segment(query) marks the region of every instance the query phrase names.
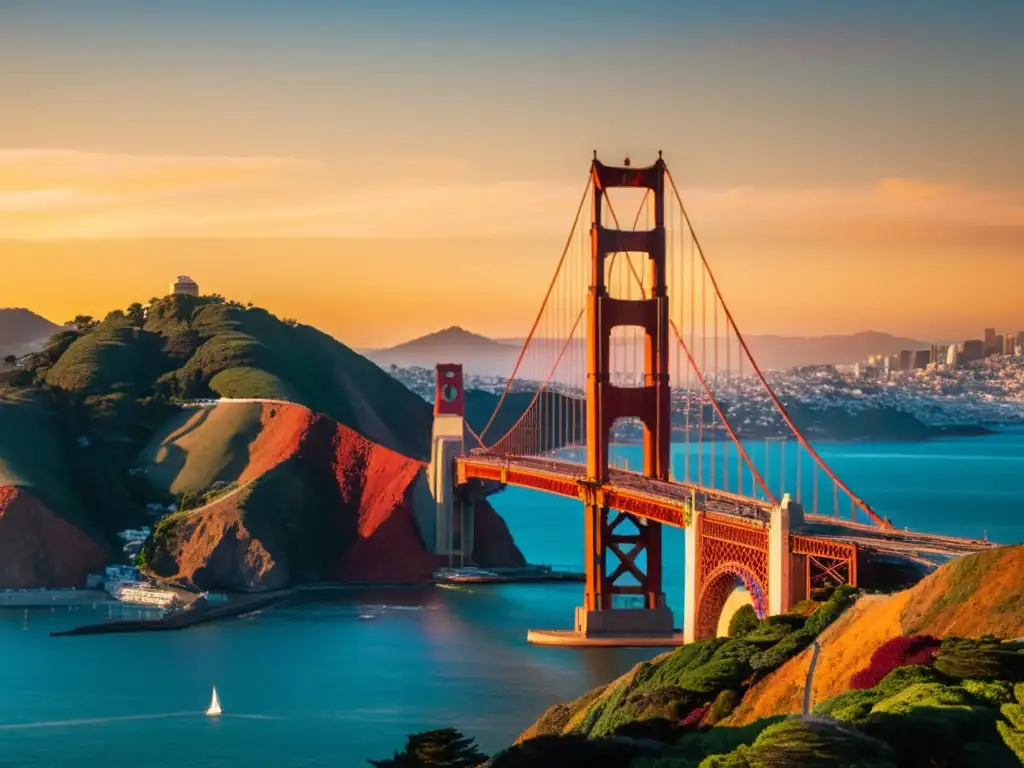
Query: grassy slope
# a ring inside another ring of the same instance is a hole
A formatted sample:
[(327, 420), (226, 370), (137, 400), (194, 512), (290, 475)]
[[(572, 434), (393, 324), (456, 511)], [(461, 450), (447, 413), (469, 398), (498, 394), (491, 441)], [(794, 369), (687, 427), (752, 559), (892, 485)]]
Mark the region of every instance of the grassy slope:
[[(574, 750), (598, 764), (636, 768), (757, 768), (763, 766), (857, 766), (863, 768), (907, 768), (925, 766), (1008, 768), (1024, 762), (1024, 644), (987, 639), (963, 641), (956, 636), (1000, 635), (1011, 639), (1024, 636), (1024, 544), (968, 556), (948, 564), (913, 588), (893, 596), (864, 596), (817, 637), (823, 649), (815, 671), (816, 709), (811, 717), (788, 719), (785, 714), (800, 711), (810, 649), (785, 663), (748, 691), (733, 716), (722, 717), (736, 700), (732, 689), (745, 687), (734, 664), (776, 631), (765, 621), (739, 639), (702, 641), (641, 664), (622, 677), (570, 703), (552, 706), (523, 737), (525, 741), (497, 757), (494, 768), (530, 765), (544, 757)], [(898, 667), (872, 689), (848, 691), (851, 675), (866, 666), (875, 650), (887, 639), (913, 633), (947, 636), (934, 660), (923, 666)], [(635, 743), (634, 758), (600, 760), (601, 751), (623, 750), (609, 736), (655, 739), (661, 747)], [(700, 730), (678, 723), (689, 708), (715, 696), (702, 721), (715, 727)], [(759, 665), (755, 654), (747, 663), (756, 670)], [(590, 747), (572, 740), (588, 736)]]
[[(989, 550), (961, 558), (937, 570), (914, 587), (889, 597), (865, 596), (819, 638), (822, 648), (814, 678), (813, 701), (821, 701), (846, 691), (851, 672), (865, 667), (875, 649), (885, 641), (901, 635), (915, 634), (980, 636), (987, 633), (1006, 638), (1024, 637), (1024, 545)], [(748, 723), (771, 714), (799, 712), (802, 705), (803, 687), (811, 656), (810, 651), (804, 651), (754, 687), (728, 722), (735, 724)]]
[(256, 440), (262, 428), (263, 406), (257, 403), (239, 403), (183, 410), (171, 418), (156, 434), (139, 456), (138, 465), (146, 468), (146, 477), (156, 488), (177, 495), (190, 491), (201, 492), (208, 490), (218, 481), (227, 483), (238, 481), (248, 464), (251, 444)]
[(43, 399), (31, 393), (23, 392), (12, 396), (0, 397), (0, 485), (9, 485), (21, 487), (29, 491), (48, 507), (87, 532), (92, 532), (92, 527), (70, 485), (62, 444), (53, 413)]

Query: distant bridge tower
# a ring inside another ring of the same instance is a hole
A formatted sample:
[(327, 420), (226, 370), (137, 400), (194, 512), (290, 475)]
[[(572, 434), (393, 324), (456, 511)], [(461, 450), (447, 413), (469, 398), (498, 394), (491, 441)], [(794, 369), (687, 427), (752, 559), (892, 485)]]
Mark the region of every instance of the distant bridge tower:
[[(616, 418), (636, 417), (644, 423), (644, 475), (661, 480), (669, 480), (671, 421), (671, 398), (669, 372), (669, 306), (666, 287), (665, 168), (661, 155), (652, 166), (641, 168), (605, 166), (594, 155), (592, 165), (593, 205), (591, 235), (591, 275), (587, 309), (587, 479), (593, 485), (584, 491), (585, 513), (586, 579), (584, 604), (576, 610), (575, 630), (582, 635), (672, 635), (672, 614), (666, 605), (662, 585), (662, 525), (649, 520), (642, 521), (623, 513), (610, 514), (599, 488), (609, 480), (609, 434)], [(602, 204), (606, 190), (618, 187), (648, 189), (652, 193), (654, 216), (654, 229), (631, 231), (606, 228), (602, 221)], [(645, 331), (645, 363), (643, 387), (620, 387), (611, 383), (610, 333), (617, 326), (640, 326)], [(647, 253), (649, 263), (644, 298), (631, 300), (610, 296), (606, 282), (606, 257), (619, 252)], [(613, 598), (624, 595), (640, 596), (642, 608), (624, 608), (613, 605)], [(610, 572), (609, 554), (619, 562)]]
[(465, 412), (463, 372), (461, 364), (439, 363), (436, 367), (436, 385), (430, 466), (428, 470), (429, 489), (433, 501), (433, 519), (418, 521), (427, 547), (436, 554), (447, 555), (452, 564), (463, 565), (472, 557), (474, 538), (474, 524), (473, 505), (463, 503), (463, 496), (457, 495), (454, 481), (455, 459), (464, 453)]

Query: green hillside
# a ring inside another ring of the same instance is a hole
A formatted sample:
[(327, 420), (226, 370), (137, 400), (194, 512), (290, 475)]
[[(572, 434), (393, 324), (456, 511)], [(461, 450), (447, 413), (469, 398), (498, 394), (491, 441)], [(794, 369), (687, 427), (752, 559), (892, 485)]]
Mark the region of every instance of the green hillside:
[[(219, 297), (171, 296), (111, 313), (99, 324), (83, 318), (78, 331), (61, 331), (21, 369), (0, 375), (0, 388), (11, 415), (0, 421), (0, 465), (11, 483), (39, 486), (61, 514), (91, 520), (107, 538), (116, 530), (146, 522), (145, 506), (148, 501), (165, 501), (183, 467), (161, 460), (168, 482), (152, 485), (130, 472), (155, 435), (169, 433), (165, 425), (183, 419), (180, 402), (227, 397), (289, 400), (324, 414), (379, 444), (415, 458), (428, 458), (432, 415), (428, 404), (369, 361), (322, 332)], [(236, 440), (255, 432), (257, 424), (226, 427)], [(202, 474), (203, 446), (196, 446), (189, 472)], [(20, 438), (27, 434), (43, 435), (28, 448)], [(34, 430), (28, 423), (38, 421), (46, 426)], [(213, 454), (228, 455), (214, 445)], [(155, 459), (159, 446), (149, 448)]]
[(75, 490), (68, 467), (73, 460), (63, 439), (59, 423), (52, 406), (44, 394), (31, 391), (21, 391), (0, 398), (0, 485), (18, 486), (26, 489), (48, 506), (87, 532), (93, 532), (93, 528), (86, 515)]
[[(600, 765), (604, 768), (976, 768), (1010, 768), (1024, 764), (1024, 640), (1001, 640), (992, 635), (969, 638), (941, 630), (952, 618), (912, 631), (932, 634), (895, 635), (881, 645), (846, 620), (885, 602), (906, 610), (930, 613), (929, 604), (971, 603), (980, 620), (971, 631), (987, 632), (980, 606), (995, 605), (1019, 618), (1011, 623), (989, 620), (992, 627), (1003, 627), (1007, 638), (1019, 638), (1022, 570), (1015, 564), (1022, 547), (996, 549), (1004, 573), (975, 599), (964, 592), (977, 582), (976, 574), (994, 559), (989, 551), (965, 557), (936, 571), (936, 577), (890, 598), (865, 598), (868, 609), (853, 603), (853, 590), (838, 588), (824, 603), (803, 602), (786, 614), (758, 621), (751, 611), (737, 613), (729, 627), (729, 636), (692, 643), (637, 665), (629, 673), (572, 701), (550, 707), (515, 745), (486, 762), (487, 768)], [(775, 680), (786, 662), (817, 643), (821, 657), (816, 675), (842, 675), (842, 693), (828, 695), (803, 716), (784, 714), (801, 709), (763, 709), (760, 718), (737, 726), (730, 715), (762, 680), (790, 689), (801, 702), (807, 674)], [(420, 759), (428, 744), (437, 751), (461, 735), (439, 731), (411, 736), (406, 753), (376, 764), (383, 766), (456, 765)], [(824, 659), (829, 642), (839, 635), (845, 646), (865, 645), (867, 653), (845, 655), (846, 664)]]

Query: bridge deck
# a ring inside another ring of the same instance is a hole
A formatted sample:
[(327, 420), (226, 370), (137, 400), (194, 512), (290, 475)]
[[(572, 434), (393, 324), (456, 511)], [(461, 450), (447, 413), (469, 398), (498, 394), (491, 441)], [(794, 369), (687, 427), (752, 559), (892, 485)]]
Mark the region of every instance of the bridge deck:
[[(608, 507), (673, 526), (686, 527), (688, 507), (692, 504), (699, 510), (729, 516), (759, 527), (767, 524), (772, 506), (769, 502), (687, 483), (655, 480), (633, 471), (609, 468), (609, 481), (599, 486), (587, 481), (586, 466), (546, 457), (509, 457), (485, 454), (472, 454), (457, 458), (457, 476), (460, 483), (475, 479), (538, 490), (580, 500), (592, 492)], [(995, 546), (989, 542), (881, 527), (821, 515), (807, 514), (803, 525), (793, 531), (802, 535), (855, 544), (859, 550), (914, 559), (930, 563)]]

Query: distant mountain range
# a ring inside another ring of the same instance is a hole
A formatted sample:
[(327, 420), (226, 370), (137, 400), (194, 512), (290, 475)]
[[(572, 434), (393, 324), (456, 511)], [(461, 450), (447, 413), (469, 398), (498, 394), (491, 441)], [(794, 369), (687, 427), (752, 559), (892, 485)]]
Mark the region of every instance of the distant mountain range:
[(0, 359), (10, 354), (21, 355), (36, 351), (54, 334), (63, 328), (27, 309), (21, 308), (0, 308)]
[[(455, 326), (386, 349), (362, 350), (363, 354), (385, 368), (394, 365), (401, 367), (417, 366), (431, 368), (438, 362), (461, 362), (468, 373), (487, 376), (507, 376), (512, 369), (523, 343), (522, 339), (491, 339)], [(768, 371), (817, 364), (851, 364), (865, 359), (871, 354), (893, 354), (903, 350), (928, 349), (928, 342), (875, 331), (866, 331), (855, 334), (812, 337), (793, 337), (773, 335), (746, 335), (745, 340), (759, 366)], [(725, 366), (725, 343), (722, 339), (719, 346), (720, 365)], [(541, 339), (534, 343), (560, 346), (560, 342)], [(698, 336), (695, 353), (700, 351), (701, 341)], [(731, 353), (735, 364), (735, 344), (733, 340)], [(708, 348), (714, 347), (714, 341), (708, 338)]]

